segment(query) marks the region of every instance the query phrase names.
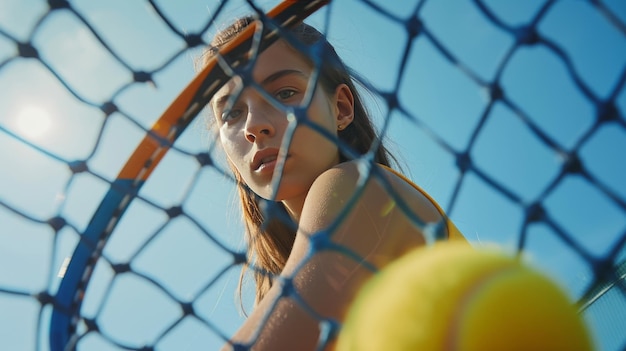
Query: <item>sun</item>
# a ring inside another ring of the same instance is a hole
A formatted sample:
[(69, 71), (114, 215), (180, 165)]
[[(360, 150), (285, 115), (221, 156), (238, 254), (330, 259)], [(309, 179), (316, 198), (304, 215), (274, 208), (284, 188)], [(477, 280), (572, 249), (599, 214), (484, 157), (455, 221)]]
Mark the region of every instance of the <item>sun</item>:
[(49, 130), (52, 124), (51, 117), (47, 110), (38, 106), (27, 106), (18, 111), (16, 118), (16, 126), (21, 135), (33, 139), (39, 138), (45, 135)]

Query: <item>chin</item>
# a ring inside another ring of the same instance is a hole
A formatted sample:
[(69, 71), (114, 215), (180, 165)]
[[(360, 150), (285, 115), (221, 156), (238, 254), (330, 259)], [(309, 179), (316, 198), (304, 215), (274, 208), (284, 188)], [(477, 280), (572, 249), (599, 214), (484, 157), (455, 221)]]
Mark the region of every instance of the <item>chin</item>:
[(259, 195), (267, 200), (272, 199), (272, 201), (285, 201), (299, 197), (306, 196), (311, 185), (307, 186), (301, 182), (295, 183), (283, 180), (277, 191), (274, 195), (270, 186), (269, 186)]

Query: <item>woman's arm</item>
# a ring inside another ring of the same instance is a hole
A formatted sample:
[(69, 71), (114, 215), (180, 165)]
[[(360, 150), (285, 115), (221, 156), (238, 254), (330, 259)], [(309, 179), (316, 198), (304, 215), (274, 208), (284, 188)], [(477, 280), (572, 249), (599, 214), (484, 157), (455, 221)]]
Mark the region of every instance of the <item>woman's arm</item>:
[[(359, 175), (356, 163), (348, 162), (339, 165), (323, 173), (313, 184), (307, 196), (299, 224), (299, 228), (292, 251), (281, 276), (292, 280), (294, 291), (319, 317), (341, 322), (350, 303), (361, 286), (372, 275), (371, 265), (379, 269), (412, 248), (424, 243), (420, 229), (415, 227), (378, 181), (371, 179), (366, 183), (361, 196), (335, 231), (328, 234), (332, 243), (345, 247), (362, 259), (356, 260), (334, 250), (318, 250), (312, 257), (308, 257), (311, 243), (311, 236), (324, 231), (335, 221), (357, 189)], [(253, 350), (314, 350), (319, 337), (319, 321), (292, 297), (281, 297), (284, 284), (279, 280), (268, 293), (234, 337), (234, 341), (254, 344)], [(404, 181), (382, 169), (396, 191), (415, 213), (424, 221), (438, 221), (441, 217), (430, 201)]]

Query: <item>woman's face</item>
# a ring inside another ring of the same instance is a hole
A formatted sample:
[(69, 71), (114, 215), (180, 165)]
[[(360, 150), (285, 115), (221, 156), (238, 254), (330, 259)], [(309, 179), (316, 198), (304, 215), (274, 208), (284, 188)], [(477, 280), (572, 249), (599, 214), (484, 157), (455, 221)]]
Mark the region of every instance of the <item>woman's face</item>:
[[(263, 198), (281, 201), (305, 197), (311, 185), (319, 175), (339, 162), (339, 152), (336, 144), (308, 126), (301, 124), (297, 126), (287, 152), (280, 152), (286, 155), (281, 182), (275, 195), (272, 189), (272, 178), (279, 159), (279, 151), (290, 122), (287, 115), (276, 103), (286, 106), (303, 106), (312, 70), (311, 64), (284, 42), (280, 41), (267, 48), (258, 58), (253, 71), (253, 78), (264, 92), (276, 100), (273, 104), (254, 87), (248, 87), (243, 90), (234, 104), (228, 104), (229, 97), (237, 94), (241, 85), (240, 79), (232, 79), (220, 90), (215, 94), (211, 104), (219, 129), (220, 140), (229, 160), (239, 172), (250, 189)], [(307, 119), (335, 136), (339, 125), (346, 126), (352, 119), (352, 94), (347, 86), (341, 84), (335, 92), (329, 94), (318, 84), (307, 110)]]

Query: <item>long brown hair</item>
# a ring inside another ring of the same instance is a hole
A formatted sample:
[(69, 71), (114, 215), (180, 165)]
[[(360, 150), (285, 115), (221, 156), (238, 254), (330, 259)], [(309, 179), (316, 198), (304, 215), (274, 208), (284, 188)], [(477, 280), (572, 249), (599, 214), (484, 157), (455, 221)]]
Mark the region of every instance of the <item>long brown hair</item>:
[[(238, 292), (241, 300), (243, 280), (248, 269), (252, 266), (256, 287), (255, 305), (259, 302), (271, 287), (275, 277), (281, 273), (292, 249), (297, 229), (297, 225), (289, 221), (286, 209), (281, 202), (272, 203), (274, 211), (266, 217), (261, 205), (263, 200), (250, 190), (235, 167), (230, 164), (237, 185), (242, 208), (248, 260), (241, 272)], [(363, 101), (355, 85), (354, 79), (334, 48), (319, 31), (307, 24), (301, 23), (288, 31), (302, 44), (308, 46), (315, 44), (323, 47), (324, 54), (320, 69), (320, 85), (325, 92), (331, 94), (341, 84), (346, 84), (350, 89), (354, 97), (354, 121), (338, 133), (338, 138), (349, 147), (353, 154), (362, 155), (368, 152), (374, 143), (378, 143), (374, 155), (374, 162), (389, 166), (391, 160), (395, 161), (378, 137)], [(205, 55), (206, 60), (214, 55), (217, 49), (226, 44), (255, 20), (252, 16), (239, 19), (215, 36)], [(340, 163), (351, 159), (340, 148)]]

